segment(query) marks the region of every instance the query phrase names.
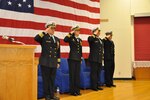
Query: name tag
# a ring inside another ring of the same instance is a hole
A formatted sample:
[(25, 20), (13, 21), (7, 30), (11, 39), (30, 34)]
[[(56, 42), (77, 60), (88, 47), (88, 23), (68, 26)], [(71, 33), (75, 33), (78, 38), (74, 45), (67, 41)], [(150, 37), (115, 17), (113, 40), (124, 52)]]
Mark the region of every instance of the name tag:
[(51, 41), (46, 41), (47, 43), (51, 43)]
[(73, 42), (76, 42), (74, 41), (76, 40), (72, 39)]
[(95, 41), (95, 43), (98, 43), (100, 41)]

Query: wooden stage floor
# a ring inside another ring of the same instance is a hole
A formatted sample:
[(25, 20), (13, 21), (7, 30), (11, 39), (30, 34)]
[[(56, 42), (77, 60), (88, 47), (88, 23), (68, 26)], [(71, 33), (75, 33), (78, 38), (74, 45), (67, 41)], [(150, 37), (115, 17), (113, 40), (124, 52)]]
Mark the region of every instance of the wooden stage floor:
[[(117, 87), (110, 88), (104, 87), (103, 86), (104, 90), (96, 92), (89, 89), (87, 90), (81, 90), (82, 95), (80, 96), (71, 96), (68, 94), (61, 94), (60, 96), (60, 100), (150, 100), (150, 80), (145, 81), (143, 80), (116, 80), (115, 83), (117, 86)], [(41, 100), (45, 100), (43, 99), (38, 99)]]

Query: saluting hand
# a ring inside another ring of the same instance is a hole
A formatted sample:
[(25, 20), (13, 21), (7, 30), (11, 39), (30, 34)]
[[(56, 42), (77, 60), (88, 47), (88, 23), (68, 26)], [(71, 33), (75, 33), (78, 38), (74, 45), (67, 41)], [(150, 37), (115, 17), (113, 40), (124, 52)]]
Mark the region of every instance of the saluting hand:
[(45, 32), (46, 34), (50, 32), (48, 31), (52, 28), (51, 27), (50, 25), (49, 27), (45, 29)]
[(97, 35), (97, 31), (96, 31), (92, 34)]
[(73, 34), (74, 32), (75, 31), (71, 31), (70, 34)]

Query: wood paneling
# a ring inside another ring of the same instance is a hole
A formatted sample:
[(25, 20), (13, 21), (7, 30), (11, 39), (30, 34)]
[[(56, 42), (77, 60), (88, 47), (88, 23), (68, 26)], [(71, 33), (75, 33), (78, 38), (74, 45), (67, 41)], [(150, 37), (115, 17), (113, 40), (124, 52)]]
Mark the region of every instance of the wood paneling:
[(36, 100), (37, 98), (37, 68), (38, 67), (34, 66), (34, 52), (35, 46), (31, 46), (13, 45), (0, 45), (0, 100)]
[(134, 68), (134, 75), (135, 79), (140, 80), (150, 80), (150, 67), (137, 67), (139, 68)]

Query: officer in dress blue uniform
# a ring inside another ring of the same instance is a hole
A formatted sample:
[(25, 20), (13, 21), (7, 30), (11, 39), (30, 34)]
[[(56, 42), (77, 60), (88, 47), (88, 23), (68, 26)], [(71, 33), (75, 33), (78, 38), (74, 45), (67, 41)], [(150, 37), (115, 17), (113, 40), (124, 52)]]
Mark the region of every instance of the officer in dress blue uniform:
[(117, 86), (113, 84), (113, 76), (115, 67), (115, 63), (114, 59), (115, 53), (114, 46), (115, 48), (114, 42), (112, 40), (112, 34), (113, 36), (112, 31), (104, 33), (106, 34), (106, 36), (103, 40), (104, 46), (104, 63), (105, 77), (105, 82), (107, 87), (115, 87)]
[(72, 30), (64, 39), (65, 42), (69, 43), (70, 48), (69, 59), (68, 57), (69, 68), (69, 72), (70, 88), (70, 94), (75, 96), (80, 95), (81, 95), (80, 90), (80, 68), (81, 64), (82, 50), (82, 40), (79, 38), (80, 28), (79, 26), (74, 26), (76, 27), (72, 27), (72, 29), (70, 30)]
[(103, 45), (102, 41), (99, 36), (100, 36), (100, 30), (97, 26), (97, 28), (94, 28), (92, 31), (93, 35), (92, 33), (92, 36), (89, 36), (88, 39), (89, 44), (90, 48), (89, 61), (91, 68), (91, 75), (90, 73), (91, 81), (91, 89), (95, 91), (102, 90), (103, 90), (102, 88), (98, 87), (99, 85), (99, 78), (102, 65), (103, 59)]
[(60, 63), (60, 40), (55, 36), (54, 35), (55, 30), (56, 26), (57, 25), (53, 22), (48, 22), (47, 24), (46, 22), (45, 28), (46, 26), (46, 30), (36, 35), (34, 39), (39, 43), (40, 43), (42, 50), (41, 55), (39, 59), (39, 64), (41, 67), (43, 82), (44, 91), (45, 97), (46, 100), (59, 100), (59, 98), (55, 97), (54, 94), (55, 89), (54, 84), (56, 73), (56, 69), (59, 67)]

